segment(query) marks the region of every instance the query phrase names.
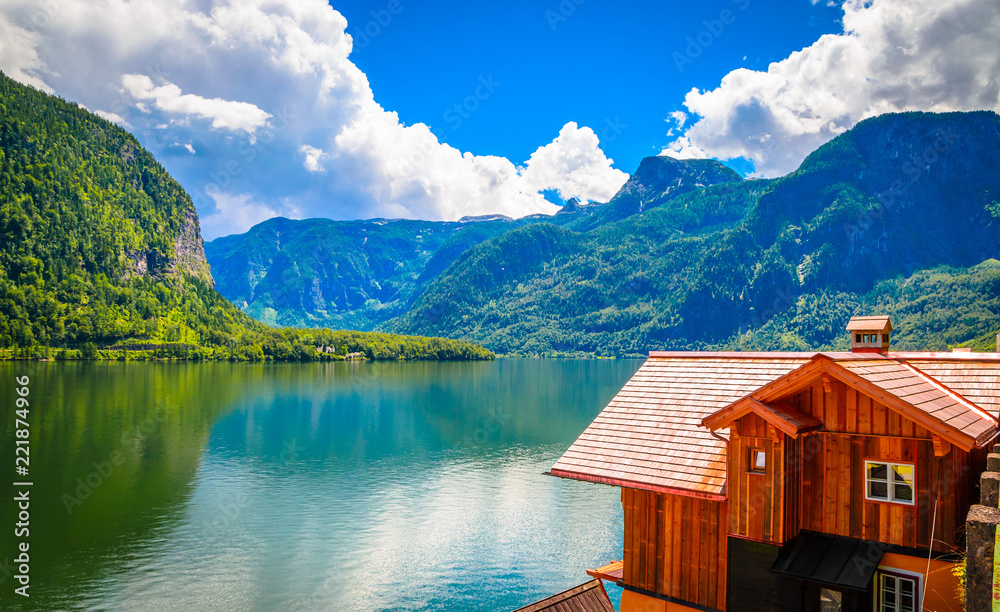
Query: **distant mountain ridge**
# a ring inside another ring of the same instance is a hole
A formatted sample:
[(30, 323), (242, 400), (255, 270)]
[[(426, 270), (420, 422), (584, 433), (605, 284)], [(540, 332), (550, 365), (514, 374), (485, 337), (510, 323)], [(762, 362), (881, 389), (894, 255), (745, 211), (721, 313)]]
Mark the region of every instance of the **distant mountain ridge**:
[(469, 248), (507, 232), (533, 223), (548, 223), (580, 229), (597, 227), (656, 207), (705, 186), (742, 180), (734, 171), (714, 160), (679, 161), (664, 156), (644, 159), (638, 169), (608, 204), (581, 205), (578, 200), (569, 201), (557, 215), (534, 215), (517, 220), (503, 215), (466, 216), (456, 222), (372, 219), (355, 221), (269, 219), (243, 234), (221, 237), (205, 245), (221, 293), (256, 319), (272, 324), (303, 326), (319, 325), (368, 330), (406, 312), (423, 289)]
[[(864, 121), (812, 153), (793, 174), (773, 180), (744, 180), (717, 161), (647, 158), (609, 204), (584, 206), (574, 202), (554, 216), (468, 224), (413, 222), (409, 235), (387, 223), (369, 230), (396, 238), (384, 261), (356, 244), (336, 246), (318, 234), (310, 249), (325, 251), (326, 269), (365, 257), (382, 263), (357, 268), (383, 288), (389, 284), (398, 299), (386, 301), (377, 291), (367, 292), (367, 306), (350, 306), (358, 326), (471, 339), (506, 354), (642, 354), (651, 349), (716, 348), (817, 348), (837, 346), (848, 316), (875, 308), (894, 310), (899, 318), (896, 339), (911, 348), (940, 348), (986, 336), (1000, 324), (991, 260), (1000, 256), (1000, 117), (987, 111), (968, 113), (912, 113), (885, 115)], [(281, 267), (260, 257), (266, 276), (298, 267), (293, 279), (319, 268), (289, 250)], [(246, 309), (274, 308), (274, 317), (297, 317), (296, 310), (279, 308), (270, 293), (256, 292)], [(226, 257), (269, 251), (262, 244), (259, 251), (239, 237), (228, 238)], [(229, 274), (215, 244), (206, 247), (219, 279)], [(335, 277), (323, 286), (352, 285)], [(331, 228), (365, 222), (329, 222)]]

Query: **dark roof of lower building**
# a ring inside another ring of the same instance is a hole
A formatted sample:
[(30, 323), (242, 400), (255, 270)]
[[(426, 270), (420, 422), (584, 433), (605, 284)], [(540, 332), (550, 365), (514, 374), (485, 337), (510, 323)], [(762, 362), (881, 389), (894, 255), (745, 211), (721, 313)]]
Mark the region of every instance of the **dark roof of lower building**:
[(885, 550), (885, 545), (877, 542), (802, 530), (799, 535), (782, 546), (771, 569), (775, 572), (800, 579), (848, 589), (867, 590)]
[(600, 580), (594, 579), (587, 582), (519, 609), (513, 612), (615, 612), (609, 598), (602, 585)]

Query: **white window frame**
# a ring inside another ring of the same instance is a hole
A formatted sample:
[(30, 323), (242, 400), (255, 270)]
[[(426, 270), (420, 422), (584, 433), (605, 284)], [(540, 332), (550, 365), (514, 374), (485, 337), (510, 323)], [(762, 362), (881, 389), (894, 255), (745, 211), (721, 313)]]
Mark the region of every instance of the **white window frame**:
[[(923, 574), (880, 565), (877, 570), (874, 579), (875, 585), (875, 595), (873, 598), (873, 612), (882, 612), (882, 604), (881, 600), (882, 594), (882, 576), (887, 573), (892, 575), (897, 578), (902, 578), (912, 580), (915, 584), (914, 602), (915, 606), (915, 611), (921, 611), (924, 609), (923, 602), (923, 594), (922, 584)], [(896, 611), (900, 610), (897, 601)]]
[[(912, 463), (906, 463), (894, 462), (872, 459), (866, 459), (864, 463), (864, 492), (866, 500), (886, 503), (890, 503), (909, 506), (915, 506), (917, 495), (916, 481), (917, 482), (916, 466)], [(912, 491), (912, 499), (908, 500), (895, 498), (894, 483), (892, 479), (892, 467), (909, 467), (912, 471), (913, 479), (910, 484)], [(870, 489), (869, 466), (874, 464), (887, 466), (887, 498), (872, 497), (869, 492)]]

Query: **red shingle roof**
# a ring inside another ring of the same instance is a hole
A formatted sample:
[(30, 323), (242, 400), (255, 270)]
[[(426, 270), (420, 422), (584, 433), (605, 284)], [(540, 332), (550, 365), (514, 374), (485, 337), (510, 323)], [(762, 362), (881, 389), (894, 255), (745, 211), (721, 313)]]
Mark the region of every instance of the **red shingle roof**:
[(841, 366), (939, 421), (965, 434), (978, 442), (983, 442), (997, 427), (995, 419), (960, 395), (947, 389), (931, 377), (903, 361), (881, 359), (877, 360), (840, 363)]
[[(726, 467), (726, 444), (702, 425), (703, 419), (750, 396), (763, 387), (776, 388), (787, 383), (777, 381), (791, 374), (790, 380), (808, 375), (824, 362), (823, 368), (881, 393), (934, 430), (935, 425), (963, 447), (985, 443), (997, 430), (996, 412), (1000, 404), (1000, 356), (976, 354), (887, 353), (702, 353), (655, 352), (550, 470), (553, 475), (614, 485), (719, 499), (725, 499)], [(979, 402), (964, 397), (963, 389)], [(934, 373), (947, 382), (935, 380)]]
[(699, 424), (703, 418), (807, 363), (807, 359), (778, 357), (771, 358), (651, 357), (551, 469), (551, 474), (596, 482), (656, 490), (694, 493), (713, 498), (723, 498), (726, 478), (725, 443)]
[(1000, 361), (982, 362), (945, 361), (909, 360), (909, 365), (921, 371), (991, 414), (996, 416), (1000, 410)]

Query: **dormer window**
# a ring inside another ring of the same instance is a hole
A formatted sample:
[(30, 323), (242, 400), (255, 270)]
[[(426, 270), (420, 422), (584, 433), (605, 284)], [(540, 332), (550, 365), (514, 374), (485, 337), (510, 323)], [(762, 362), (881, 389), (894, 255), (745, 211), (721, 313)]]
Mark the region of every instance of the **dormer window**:
[(767, 461), (766, 451), (762, 449), (751, 448), (749, 450), (750, 456), (748, 472), (751, 473), (762, 474), (766, 473)]

